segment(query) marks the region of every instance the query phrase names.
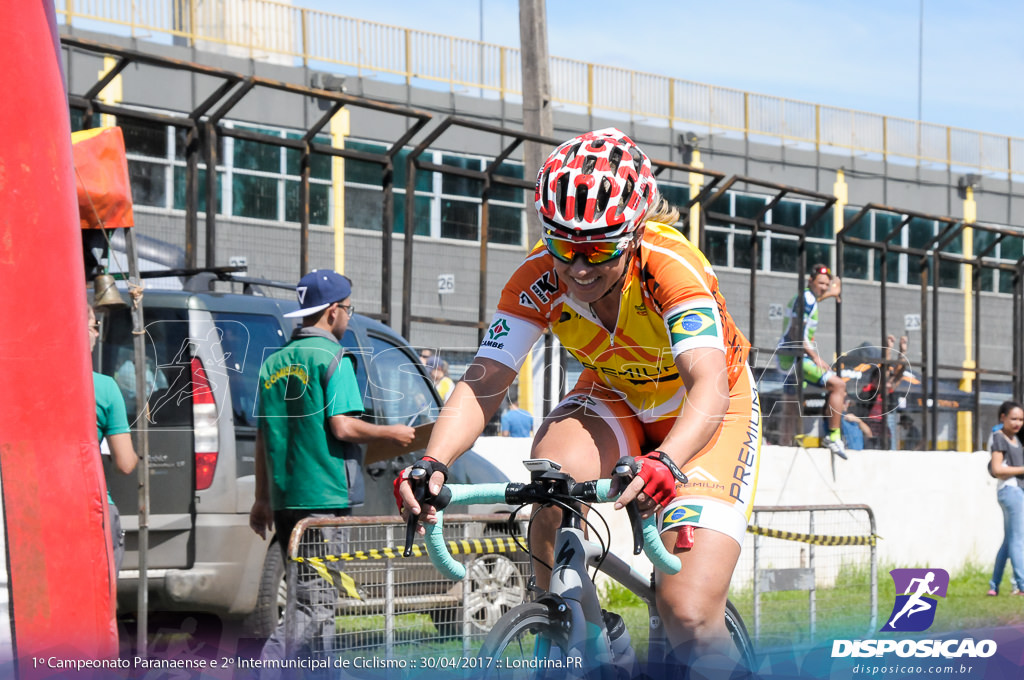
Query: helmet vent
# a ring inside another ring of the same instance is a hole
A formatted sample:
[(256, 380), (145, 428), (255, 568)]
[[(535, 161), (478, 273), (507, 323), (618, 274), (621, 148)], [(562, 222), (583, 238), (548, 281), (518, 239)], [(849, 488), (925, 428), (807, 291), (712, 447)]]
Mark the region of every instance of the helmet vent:
[(575, 207), (576, 219), (577, 221), (581, 221), (584, 219), (587, 202), (588, 187), (583, 184), (579, 184), (576, 189)]

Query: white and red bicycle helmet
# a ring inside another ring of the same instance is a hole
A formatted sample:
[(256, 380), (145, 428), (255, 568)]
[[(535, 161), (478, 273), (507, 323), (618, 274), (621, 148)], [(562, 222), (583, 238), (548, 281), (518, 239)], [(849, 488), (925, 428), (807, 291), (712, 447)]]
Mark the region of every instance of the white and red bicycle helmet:
[(628, 235), (637, 228), (657, 192), (649, 158), (629, 137), (616, 128), (606, 128), (578, 136), (557, 147), (546, 160), (539, 172), (535, 192), (535, 202), (546, 236), (576, 241), (611, 240)]

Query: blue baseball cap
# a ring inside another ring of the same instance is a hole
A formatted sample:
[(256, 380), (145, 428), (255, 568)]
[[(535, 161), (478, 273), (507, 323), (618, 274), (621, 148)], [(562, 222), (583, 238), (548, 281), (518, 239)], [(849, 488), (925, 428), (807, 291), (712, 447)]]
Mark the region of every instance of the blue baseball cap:
[(314, 270), (302, 277), (296, 287), (296, 293), (300, 308), (283, 316), (290, 318), (309, 316), (325, 309), (330, 305), (350, 297), (351, 293), (351, 283), (348, 278), (332, 270)]

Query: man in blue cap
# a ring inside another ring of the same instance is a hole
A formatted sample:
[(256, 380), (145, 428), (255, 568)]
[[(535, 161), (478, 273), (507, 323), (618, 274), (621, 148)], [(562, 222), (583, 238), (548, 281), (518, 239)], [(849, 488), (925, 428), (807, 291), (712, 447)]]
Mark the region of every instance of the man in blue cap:
[[(287, 345), (266, 359), (260, 371), (258, 401), (259, 425), (255, 449), (255, 501), (250, 512), (250, 527), (263, 538), (272, 525), (287, 565), (289, 539), (296, 524), (305, 517), (340, 517), (350, 515), (352, 507), (365, 501), (360, 443), (384, 439), (403, 446), (414, 440), (414, 428), (404, 425), (379, 426), (358, 418), (364, 409), (351, 360), (346, 359), (340, 343), (353, 313), (350, 279), (330, 270), (315, 270), (302, 277), (296, 288), (300, 308), (284, 316), (303, 319)], [(335, 631), (333, 605), (337, 594), (318, 575), (300, 575), (292, 585), (297, 602), (295, 634), (290, 656), (308, 656), (314, 635), (330, 639)], [(341, 551), (345, 543), (341, 528), (319, 528), (320, 540), (305, 539), (300, 549), (305, 551), (304, 557), (321, 557)], [(285, 658), (285, 629), (282, 621), (263, 648), (262, 659)]]

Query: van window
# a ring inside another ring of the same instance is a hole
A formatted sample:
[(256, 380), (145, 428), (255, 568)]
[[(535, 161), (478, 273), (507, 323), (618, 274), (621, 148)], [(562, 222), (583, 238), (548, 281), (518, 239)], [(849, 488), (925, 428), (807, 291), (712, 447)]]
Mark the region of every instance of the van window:
[(405, 347), (399, 346), (386, 339), (371, 334), (369, 338), (374, 351), (368, 374), (371, 383), (369, 387), (373, 392), (379, 424), (396, 424), (419, 425), (436, 420), (440, 406), (427, 378), (424, 374), (419, 359)]
[(220, 334), (221, 344), (224, 354), (224, 369), (227, 375), (230, 389), (234, 422), (236, 426), (257, 427), (257, 422), (255, 409), (259, 372), (263, 361), (275, 351), (285, 345), (288, 340), (278, 319), (273, 315), (227, 312), (216, 312), (211, 315)]
[[(190, 392), (191, 378), (188, 353), (181, 350), (187, 347), (188, 325), (186, 309), (145, 308), (144, 319), (146, 335), (146, 393), (149, 398), (151, 425), (155, 427), (191, 427), (191, 402), (188, 396)], [(101, 340), (97, 345), (95, 361), (96, 371), (114, 378), (125, 399), (129, 421), (134, 423), (137, 409), (134, 354), (133, 323), (129, 308), (100, 314)]]

